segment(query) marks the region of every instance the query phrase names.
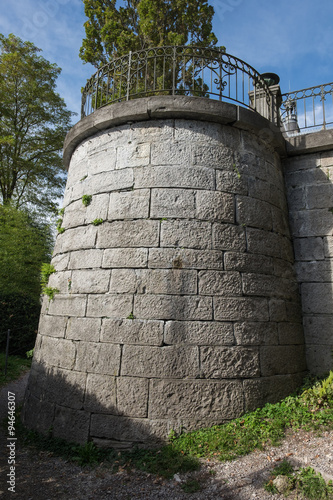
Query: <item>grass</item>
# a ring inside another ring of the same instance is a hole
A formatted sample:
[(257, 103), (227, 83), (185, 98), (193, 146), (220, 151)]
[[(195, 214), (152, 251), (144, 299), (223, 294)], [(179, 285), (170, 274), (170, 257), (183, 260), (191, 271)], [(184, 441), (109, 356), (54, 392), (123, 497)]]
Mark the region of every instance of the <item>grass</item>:
[(285, 476), (287, 479), (285, 492), (279, 491), (286, 496), (293, 492), (297, 494), (296, 498), (305, 498), (309, 500), (320, 500), (322, 499), (333, 500), (333, 485), (331, 480), (327, 484), (319, 472), (318, 474), (312, 467), (301, 468), (298, 470), (294, 470), (293, 466), (285, 459), (279, 466), (275, 467), (271, 474), (270, 479), (266, 482), (264, 487), (268, 492), (275, 493), (279, 492), (274, 482), (275, 479), (279, 476)]
[[(291, 428), (295, 431), (302, 429), (319, 431), (333, 427), (333, 371), (325, 380), (308, 380), (299, 392), (275, 404), (267, 404), (263, 407), (225, 424), (177, 436), (173, 431), (170, 435), (169, 444), (157, 450), (147, 450), (137, 449), (125, 452), (98, 449), (91, 441), (83, 446), (50, 437), (40, 435), (33, 431), (28, 431), (19, 425), (20, 440), (33, 447), (51, 452), (82, 465), (94, 465), (102, 462), (114, 471), (121, 469), (139, 469), (166, 478), (172, 478), (174, 474), (194, 471), (200, 468), (200, 458), (211, 458), (223, 461), (233, 459), (257, 449), (262, 449), (267, 445), (278, 445), (284, 437), (286, 430)], [(200, 490), (199, 482), (191, 477), (181, 486), (185, 491), (192, 492)], [(298, 477), (298, 482), (306, 488), (312, 473), (308, 471)], [(278, 473), (282, 475), (292, 474), (288, 464), (282, 463)]]
[(7, 374), (5, 376), (5, 353), (0, 352), (0, 387), (1, 387), (17, 379), (25, 372), (30, 368), (31, 364), (31, 359), (26, 359), (19, 356), (8, 356), (7, 370)]

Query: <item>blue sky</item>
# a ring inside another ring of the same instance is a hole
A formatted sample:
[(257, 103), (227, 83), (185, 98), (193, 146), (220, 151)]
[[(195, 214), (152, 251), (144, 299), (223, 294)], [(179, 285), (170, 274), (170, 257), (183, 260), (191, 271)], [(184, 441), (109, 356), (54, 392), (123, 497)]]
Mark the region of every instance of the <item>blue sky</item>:
[[(309, 0), (209, 0), (215, 9), (213, 29), (219, 40), (219, 44), (226, 46), (227, 52), (247, 62), (260, 72), (276, 72), (280, 77), (281, 91), (296, 90), (333, 81), (332, 49), (333, 45), (333, 0), (321, 0), (318, 4)], [(62, 68), (62, 73), (58, 80), (58, 91), (72, 111), (80, 112), (80, 89), (95, 70), (91, 65), (83, 63), (79, 57), (79, 51), (84, 33), (83, 23), (86, 19), (82, 0), (22, 0), (8, 1), (0, 0), (1, 11), (0, 24), (0, 32), (6, 36), (13, 33), (23, 39), (31, 41), (41, 49), (44, 57)], [(80, 118), (73, 118), (73, 124)]]

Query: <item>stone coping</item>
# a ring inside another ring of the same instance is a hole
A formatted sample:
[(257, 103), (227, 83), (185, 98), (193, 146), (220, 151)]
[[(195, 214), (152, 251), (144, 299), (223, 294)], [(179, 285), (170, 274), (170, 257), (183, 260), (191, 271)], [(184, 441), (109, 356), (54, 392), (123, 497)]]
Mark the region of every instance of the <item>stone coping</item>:
[(68, 169), (71, 157), (76, 147), (85, 139), (96, 134), (102, 130), (132, 122), (150, 120), (175, 118), (180, 119), (199, 120), (219, 123), (254, 132), (267, 142), (282, 156), (286, 156), (285, 141), (279, 129), (268, 120), (251, 110), (237, 105), (205, 98), (178, 96), (152, 96), (113, 104), (99, 109), (82, 119), (72, 127), (65, 138), (63, 156), (64, 165)]
[(323, 130), (316, 132), (312, 132), (305, 134), (299, 134), (292, 137), (286, 137), (286, 147), (288, 156), (292, 156), (317, 152), (321, 152), (326, 151), (333, 149), (333, 128), (328, 130)]

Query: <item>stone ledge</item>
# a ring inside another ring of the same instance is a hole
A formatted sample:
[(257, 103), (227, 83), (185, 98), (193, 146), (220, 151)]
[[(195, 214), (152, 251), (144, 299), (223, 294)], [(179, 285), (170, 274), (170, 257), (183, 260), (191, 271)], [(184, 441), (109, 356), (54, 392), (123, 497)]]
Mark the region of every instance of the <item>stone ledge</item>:
[(281, 154), (285, 156), (285, 141), (279, 129), (266, 119), (251, 110), (228, 103), (205, 98), (178, 96), (153, 96), (113, 104), (99, 109), (79, 121), (67, 134), (64, 145), (63, 157), (64, 165), (68, 169), (71, 157), (76, 147), (85, 139), (96, 134), (102, 130), (135, 121), (139, 121), (175, 118), (198, 120), (225, 124), (256, 133)]
[(318, 132), (311, 132), (307, 134), (302, 134), (292, 137), (286, 137), (286, 148), (288, 156), (298, 156), (302, 154), (307, 154), (317, 152), (321, 152), (331, 150), (333, 147), (333, 129), (328, 130), (322, 130)]

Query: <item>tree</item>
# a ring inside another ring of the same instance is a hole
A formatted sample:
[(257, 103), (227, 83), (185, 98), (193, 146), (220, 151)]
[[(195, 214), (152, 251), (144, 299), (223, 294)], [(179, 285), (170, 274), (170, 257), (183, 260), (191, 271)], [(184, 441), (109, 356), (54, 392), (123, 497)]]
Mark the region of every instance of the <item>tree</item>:
[(10, 353), (22, 355), (34, 345), (40, 310), (40, 300), (41, 286), (40, 277), (41, 263), (49, 261), (53, 242), (51, 231), (48, 225), (41, 223), (30, 215), (13, 207), (9, 205), (0, 205), (0, 315), (1, 319), (0, 326), (0, 349), (4, 349), (6, 345), (7, 331), (11, 329)]
[(62, 161), (61, 152), (65, 136), (70, 127), (71, 113), (66, 107), (64, 101), (55, 90), (56, 82), (61, 70), (56, 64), (52, 64), (39, 55), (40, 50), (30, 42), (25, 42), (11, 33), (7, 39), (0, 33), (0, 116), (0, 194), (4, 205), (11, 204), (18, 208), (27, 207), (44, 215), (56, 211), (56, 199), (61, 197), (65, 183), (65, 172)]
[(89, 62), (96, 67), (105, 64), (115, 57), (119, 57), (129, 52), (154, 47), (168, 45), (182, 45), (189, 44), (197, 46), (210, 47), (217, 43), (217, 39), (212, 31), (212, 20), (214, 13), (213, 7), (208, 4), (207, 0), (126, 0), (126, 7), (117, 7), (117, 0), (83, 0), (88, 21), (84, 24), (86, 35), (80, 50), (80, 56), (85, 62)]

